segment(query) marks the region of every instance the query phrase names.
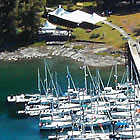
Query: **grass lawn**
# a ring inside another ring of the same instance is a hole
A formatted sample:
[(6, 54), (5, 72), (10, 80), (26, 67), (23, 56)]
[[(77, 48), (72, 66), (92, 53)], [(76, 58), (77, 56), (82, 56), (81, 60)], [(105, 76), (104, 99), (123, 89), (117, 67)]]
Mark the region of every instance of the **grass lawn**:
[[(72, 10), (81, 9), (84, 7), (92, 6), (96, 6), (96, 2), (94, 1), (92, 2), (79, 2), (83, 5), (82, 6), (76, 5), (71, 5), (71, 7), (70, 7)], [(68, 6), (69, 5), (65, 4), (61, 6), (63, 7), (63, 8), (67, 10), (68, 10)]]
[(29, 46), (33, 47), (44, 46), (46, 46), (46, 42), (44, 41), (40, 42), (37, 42)]
[(135, 32), (133, 31), (139, 28), (140, 31), (140, 13), (135, 13), (137, 14), (133, 14), (121, 16), (112, 15), (109, 17), (108, 18), (109, 21), (112, 21), (112, 23), (118, 25), (118, 26), (122, 26), (124, 30), (128, 33), (130, 33), (132, 38), (136, 39)]
[(119, 57), (121, 55), (117, 53), (118, 54), (112, 54), (108, 52), (98, 52), (100, 53), (96, 53), (96, 55), (100, 55), (107, 56)]
[(40, 20), (40, 24), (43, 25), (45, 23), (46, 19), (41, 17)]
[[(122, 46), (125, 42), (121, 39), (123, 38), (121, 37), (119, 32), (115, 30), (112, 30), (112, 28), (104, 24), (99, 23), (98, 25), (101, 26), (102, 26), (102, 27), (95, 29), (88, 33), (87, 33), (85, 29), (77, 28), (73, 29), (74, 33), (73, 31), (73, 35), (75, 35), (77, 40), (86, 40), (100, 42), (106, 42), (107, 46), (111, 46), (115, 48), (113, 49), (118, 49), (122, 47)], [(90, 37), (93, 33), (95, 34), (99, 34), (101, 36), (97, 38), (90, 39)], [(102, 39), (103, 34), (105, 34), (105, 37)]]
[[(112, 46), (114, 49), (118, 49), (123, 47), (126, 41), (122, 40), (123, 37), (122, 37), (118, 31), (114, 30), (112, 30), (112, 28), (107, 25), (105, 25), (100, 23), (96, 24), (103, 27), (101, 27), (96, 29), (95, 28), (92, 32), (88, 33), (83, 29), (79, 28), (74, 29), (74, 33), (73, 33), (76, 37), (76, 39), (96, 41), (105, 41), (108, 46)], [(135, 39), (137, 38), (136, 33), (134, 31), (138, 28), (140, 33), (140, 13), (136, 13), (137, 14), (123, 15), (125, 16), (110, 15), (112, 16), (108, 17), (108, 21), (112, 21), (112, 23), (118, 25), (119, 27), (123, 27), (123, 30), (127, 32), (128, 34), (132, 34), (130, 36)], [(92, 33), (96, 34), (100, 34), (100, 37), (99, 37), (95, 39), (90, 39), (91, 34), (94, 34)], [(105, 33), (105, 37), (106, 38), (102, 39), (101, 38), (104, 32)]]

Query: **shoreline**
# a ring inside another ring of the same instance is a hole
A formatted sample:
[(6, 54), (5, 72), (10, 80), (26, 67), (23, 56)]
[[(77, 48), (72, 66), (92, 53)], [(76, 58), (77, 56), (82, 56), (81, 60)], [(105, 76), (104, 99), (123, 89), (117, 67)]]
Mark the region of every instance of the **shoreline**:
[(119, 57), (115, 57), (112, 55), (100, 55), (100, 53), (108, 53), (108, 54), (112, 52), (112, 47), (109, 47), (104, 44), (97, 44), (84, 42), (72, 42), (72, 43), (57, 45), (50, 45), (34, 47), (23, 47), (13, 52), (6, 52), (8, 51), (2, 52), (0, 54), (0, 60), (3, 61), (19, 61), (24, 59), (28, 59), (43, 58), (43, 57), (50, 58), (54, 56), (58, 56), (66, 58), (69, 58), (75, 61), (84, 62), (84, 58), (85, 59), (85, 63), (90, 66), (100, 67), (111, 66), (115, 64), (117, 62), (118, 65), (122, 65), (125, 64), (125, 58), (123, 54), (121, 52)]

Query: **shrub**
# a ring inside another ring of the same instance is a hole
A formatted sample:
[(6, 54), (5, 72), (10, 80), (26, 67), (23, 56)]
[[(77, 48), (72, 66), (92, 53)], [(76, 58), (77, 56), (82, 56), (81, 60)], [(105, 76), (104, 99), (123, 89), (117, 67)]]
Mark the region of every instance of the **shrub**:
[(72, 36), (69, 38), (74, 39), (76, 38), (76, 35), (70, 35)]
[(68, 3), (67, 7), (68, 11), (71, 11), (72, 10), (73, 4), (72, 3)]
[(96, 38), (100, 37), (100, 34), (97, 34), (93, 33), (90, 37), (90, 39)]
[(46, 42), (44, 41), (40, 42), (37, 42), (31, 45), (32, 47), (45, 46), (46, 46)]

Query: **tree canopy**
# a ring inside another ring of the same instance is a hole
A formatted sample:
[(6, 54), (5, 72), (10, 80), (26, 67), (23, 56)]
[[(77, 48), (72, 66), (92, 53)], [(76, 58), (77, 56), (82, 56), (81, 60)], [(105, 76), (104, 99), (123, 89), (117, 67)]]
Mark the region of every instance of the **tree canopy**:
[(28, 44), (33, 42), (36, 40), (36, 36), (40, 23), (40, 19), (37, 13), (39, 12), (42, 7), (46, 4), (46, 1), (44, 0), (1, 0), (0, 7), (0, 37), (0, 46), (1, 46), (6, 43), (10, 43), (14, 41), (20, 44)]
[(16, 18), (15, 14), (16, 2), (15, 0), (2, 0), (0, 6), (0, 26), (1, 24), (0, 29), (0, 44), (2, 44), (5, 40), (7, 41), (11, 40), (9, 38), (9, 36), (13, 38), (11, 39), (14, 39), (16, 31), (16, 24), (15, 20)]

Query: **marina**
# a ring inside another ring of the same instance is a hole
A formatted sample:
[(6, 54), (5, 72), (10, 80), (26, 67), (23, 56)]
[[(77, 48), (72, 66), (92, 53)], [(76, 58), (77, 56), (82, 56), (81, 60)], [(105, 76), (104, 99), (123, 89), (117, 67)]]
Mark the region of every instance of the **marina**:
[[(41, 70), (39, 66), (36, 69), (36, 82), (35, 87), (36, 91), (28, 92), (21, 92), (17, 94), (11, 96), (10, 93), (7, 97), (8, 107), (8, 111), (13, 112), (9, 114), (14, 114), (14, 118), (18, 118), (17, 122), (18, 121), (25, 122), (30, 120), (33, 128), (36, 133), (37, 137), (43, 135), (47, 139), (53, 139), (53, 137), (60, 139), (84, 139), (82, 138), (91, 139), (111, 139), (111, 137), (125, 137), (126, 139), (136, 137), (134, 138), (139, 138), (139, 133), (138, 135), (139, 127), (139, 85), (128, 82), (129, 78), (126, 72), (125, 79), (126, 80), (122, 80), (124, 68), (118, 67), (115, 65), (111, 68), (107, 68), (108, 75), (106, 75), (105, 79), (101, 78), (102, 70), (96, 70), (80, 63), (73, 66), (79, 65), (74, 69), (78, 72), (71, 72), (72, 67), (68, 65), (71, 61), (64, 62), (64, 60), (59, 59), (58, 68), (59, 68), (61, 62), (63, 62), (65, 73), (58, 72), (58, 76), (64, 73), (64, 78), (61, 83), (59, 88), (59, 80), (51, 74), (53, 61), (55, 62), (58, 60), (54, 58), (53, 60), (47, 60), (44, 65), (44, 59), (38, 61), (41, 63)], [(80, 76), (77, 81), (75, 83), (75, 76), (79, 76)], [(111, 77), (111, 73), (118, 75), (112, 78)], [(121, 74), (115, 70), (121, 68)], [(115, 82), (109, 82), (112, 81), (117, 81), (122, 81), (118, 84)], [(65, 87), (63, 85), (63, 89), (60, 88), (64, 81)], [(41, 82), (43, 78), (44, 74), (44, 84)], [(92, 73), (93, 72), (96, 77), (95, 79)], [(50, 80), (52, 85), (49, 87)], [(79, 82), (79, 86), (75, 85)], [(20, 107), (21, 103), (24, 106)], [(126, 70), (128, 73), (128, 66)], [(42, 68), (45, 70), (41, 72)], [(16, 105), (16, 110), (15, 108), (13, 105)], [(36, 138), (39, 139), (45, 139), (43, 138)], [(82, 78), (83, 80), (78, 81)], [(81, 70), (81, 65), (83, 67)]]
[[(8, 96), (21, 95), (22, 93), (31, 94), (36, 93), (38, 92), (37, 87), (37, 70), (39, 67), (41, 76), (44, 72), (44, 60), (42, 59), (36, 59), (34, 60), (25, 60), (14, 62), (0, 62), (1, 63), (0, 72), (0, 83), (1, 81), (0, 88), (0, 121), (1, 119), (0, 124), (2, 127), (0, 127), (1, 135), (0, 134), (0, 139), (5, 140), (18, 139), (23, 140), (27, 139), (40, 140), (44, 140), (48, 139), (48, 136), (52, 135), (56, 135), (57, 131), (40, 132), (39, 127), (39, 119), (36, 117), (30, 117), (17, 114), (17, 111), (23, 110), (23, 107), (17, 109), (15, 105), (11, 106), (11, 103), (7, 103), (7, 98)], [(64, 59), (60, 57), (53, 58), (47, 60), (48, 64), (52, 72), (57, 72), (61, 78), (58, 78), (60, 85), (64, 85), (61, 87), (62, 91), (66, 91), (67, 86), (66, 77), (66, 68), (68, 64), (71, 71), (71, 73), (74, 78), (75, 82), (79, 87), (83, 87), (83, 83), (78, 81), (80, 81), (81, 77), (83, 80), (83, 71), (80, 70), (81, 63), (74, 62), (69, 59)], [(104, 68), (108, 76), (110, 68)], [(123, 67), (123, 65), (121, 68), (120, 75), (122, 75)], [(95, 68), (92, 68), (92, 72), (95, 73)], [(66, 134), (65, 130), (62, 134)], [(106, 76), (102, 78), (106, 79)], [(101, 73), (102, 75), (102, 71), (101, 69)]]
[(1, 22), (0, 33), (0, 101), (0, 140), (140, 140), (140, 57), (140, 4), (139, 0), (121, 0), (117, 1), (101, 0), (87, 1), (83, 0), (77, 1), (60, 0), (32, 1), (14, 0), (12, 1), (1, 1), (0, 5), (1, 9), (0, 24)]

